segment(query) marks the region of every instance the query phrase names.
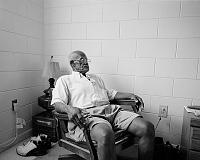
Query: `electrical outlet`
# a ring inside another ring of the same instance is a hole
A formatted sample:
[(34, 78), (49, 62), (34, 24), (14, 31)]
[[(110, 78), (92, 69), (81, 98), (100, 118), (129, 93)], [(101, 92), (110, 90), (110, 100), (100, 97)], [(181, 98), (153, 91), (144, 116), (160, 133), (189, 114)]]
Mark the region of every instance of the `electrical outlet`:
[(158, 116), (160, 117), (167, 118), (168, 114), (168, 106), (166, 105), (160, 105), (159, 108), (159, 112)]

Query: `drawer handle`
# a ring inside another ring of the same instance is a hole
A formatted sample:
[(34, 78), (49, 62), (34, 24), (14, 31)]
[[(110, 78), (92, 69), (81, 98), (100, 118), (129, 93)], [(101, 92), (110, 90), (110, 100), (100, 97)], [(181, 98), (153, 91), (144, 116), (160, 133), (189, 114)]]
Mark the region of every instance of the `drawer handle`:
[(51, 122), (41, 121), (42, 120), (37, 120), (37, 122), (43, 123), (49, 125), (51, 125)]

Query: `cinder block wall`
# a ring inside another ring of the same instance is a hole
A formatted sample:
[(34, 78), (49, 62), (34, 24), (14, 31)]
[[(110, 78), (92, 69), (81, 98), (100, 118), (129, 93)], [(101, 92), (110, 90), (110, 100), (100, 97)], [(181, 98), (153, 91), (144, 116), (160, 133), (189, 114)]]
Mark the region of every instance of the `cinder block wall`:
[(4, 145), (11, 142), (15, 136), (15, 113), (11, 109), (12, 100), (17, 99), (18, 101), (17, 108), (17, 112), (18, 116), (26, 120), (26, 126), (22, 129), (18, 129), (18, 138), (16, 142), (25, 138), (31, 135), (31, 119), (33, 115), (41, 111), (37, 105), (37, 97), (42, 94), (42, 90), (45, 88), (42, 82), (41, 74), (42, 64), (43, 42), (43, 0), (0, 0), (0, 152), (9, 146)]
[(91, 67), (91, 72), (101, 75), (105, 81), (108, 88), (114, 88), (120, 91), (134, 92), (142, 97), (145, 103), (145, 111), (141, 114), (156, 125), (158, 120), (158, 111), (159, 105), (168, 105), (169, 109), (169, 116), (161, 120), (156, 131), (156, 136), (163, 136), (165, 140), (170, 140), (170, 143), (179, 144), (181, 135), (182, 125), (183, 109), (185, 105), (200, 104), (200, 66), (199, 62), (200, 56), (200, 1), (189, 1), (185, 0), (181, 1), (162, 0), (44, 0), (44, 43), (45, 55), (47, 59), (53, 54), (55, 59), (61, 63), (61, 67), (64, 72), (68, 73), (67, 64), (67, 54), (74, 50), (81, 50), (85, 52), (92, 61), (90, 65)]

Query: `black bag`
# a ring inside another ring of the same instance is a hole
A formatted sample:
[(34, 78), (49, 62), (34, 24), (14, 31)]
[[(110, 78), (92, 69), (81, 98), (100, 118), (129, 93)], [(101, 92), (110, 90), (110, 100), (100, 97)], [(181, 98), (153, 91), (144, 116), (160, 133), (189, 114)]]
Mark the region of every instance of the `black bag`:
[(173, 147), (173, 146), (168, 140), (165, 145), (164, 141), (162, 137), (155, 137), (154, 146), (154, 160), (181, 160), (181, 153), (180, 148), (179, 146)]
[(162, 137), (155, 137), (154, 144), (154, 160), (164, 160), (164, 152), (165, 154), (164, 147), (164, 142)]
[(179, 148), (181, 148), (179, 146), (173, 147), (172, 144), (171, 145), (169, 141), (167, 141), (165, 145), (165, 154), (166, 160), (181, 160), (181, 153)]

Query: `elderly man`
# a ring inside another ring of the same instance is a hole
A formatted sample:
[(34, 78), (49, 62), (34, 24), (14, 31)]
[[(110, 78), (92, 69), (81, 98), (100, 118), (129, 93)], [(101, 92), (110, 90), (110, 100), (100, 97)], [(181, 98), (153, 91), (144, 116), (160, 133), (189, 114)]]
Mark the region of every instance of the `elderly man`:
[(97, 152), (99, 160), (116, 160), (115, 148), (114, 143), (114, 137), (113, 128), (119, 128), (127, 131), (134, 135), (139, 137), (139, 154), (140, 160), (150, 160), (153, 158), (154, 134), (154, 127), (151, 123), (146, 121), (139, 115), (133, 112), (126, 111), (121, 109), (119, 105), (110, 105), (109, 100), (113, 99), (117, 99), (128, 98), (136, 100), (141, 98), (131, 93), (126, 93), (118, 92), (114, 90), (107, 90), (102, 79), (96, 75), (92, 74), (86, 74), (89, 70), (88, 60), (86, 55), (81, 51), (73, 51), (69, 56), (69, 61), (73, 71), (71, 75), (66, 75), (62, 76), (57, 80), (56, 85), (53, 91), (52, 96), (52, 100), (51, 104), (54, 105), (57, 112), (63, 112), (68, 114), (70, 120), (68, 124), (68, 129), (72, 138), (73, 138), (77, 141), (81, 141), (85, 139), (84, 138), (80, 128), (78, 126), (84, 122), (88, 125), (91, 134), (91, 138), (97, 142)]

